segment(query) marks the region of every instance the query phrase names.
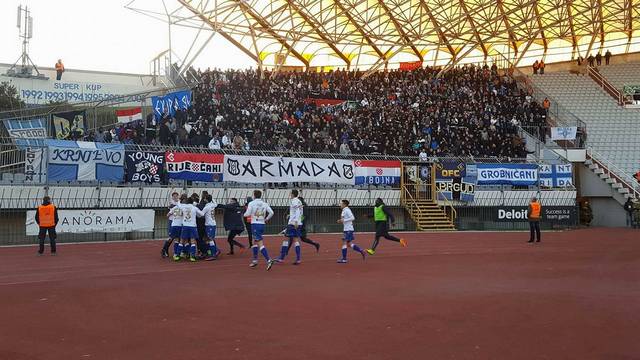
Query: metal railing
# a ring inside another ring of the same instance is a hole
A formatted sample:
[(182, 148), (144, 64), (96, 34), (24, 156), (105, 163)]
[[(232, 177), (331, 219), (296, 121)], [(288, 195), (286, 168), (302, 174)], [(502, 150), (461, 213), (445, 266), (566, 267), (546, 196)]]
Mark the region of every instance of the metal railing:
[(588, 146), (587, 151), (587, 159), (591, 160), (604, 171), (604, 173), (618, 181), (623, 187), (628, 189), (631, 196), (637, 199), (640, 199), (640, 184), (633, 176), (628, 174), (623, 170), (621, 169), (611, 161), (607, 159), (592, 148)]
[(589, 77), (593, 80), (606, 92), (618, 102), (618, 105), (623, 106), (624, 104), (624, 98), (622, 92), (618, 89), (612, 84), (598, 71), (596, 67), (588, 66), (588, 73)]

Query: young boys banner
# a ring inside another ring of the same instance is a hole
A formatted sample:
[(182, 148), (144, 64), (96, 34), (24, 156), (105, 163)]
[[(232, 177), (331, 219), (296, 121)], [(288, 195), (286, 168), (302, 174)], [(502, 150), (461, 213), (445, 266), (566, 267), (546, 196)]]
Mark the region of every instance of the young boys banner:
[(169, 178), (205, 182), (219, 182), (223, 180), (223, 170), (224, 154), (218, 154), (192, 153), (174, 152), (166, 152), (167, 171)]
[(274, 183), (297, 182), (328, 183), (345, 184), (354, 185), (354, 164), (352, 160), (295, 158), (281, 157), (245, 156), (226, 155), (224, 163), (224, 177), (226, 181), (232, 181), (242, 183)]
[(124, 144), (109, 144), (77, 141), (47, 140), (48, 148), (48, 177), (49, 181), (110, 181), (121, 182), (124, 175)]
[(165, 165), (165, 153), (161, 152), (128, 151), (127, 151), (125, 152), (125, 171), (126, 181), (129, 182), (159, 183), (164, 182), (165, 178), (164, 163)]
[(79, 138), (85, 137), (86, 129), (86, 111), (69, 111), (71, 112), (60, 113), (52, 115), (52, 121), (54, 132), (54, 137), (59, 140), (65, 140), (72, 139), (74, 134)]
[(165, 115), (174, 116), (177, 110), (186, 110), (191, 106), (192, 92), (189, 90), (178, 91), (167, 94), (163, 96), (152, 96), (152, 107), (155, 118), (160, 119)]

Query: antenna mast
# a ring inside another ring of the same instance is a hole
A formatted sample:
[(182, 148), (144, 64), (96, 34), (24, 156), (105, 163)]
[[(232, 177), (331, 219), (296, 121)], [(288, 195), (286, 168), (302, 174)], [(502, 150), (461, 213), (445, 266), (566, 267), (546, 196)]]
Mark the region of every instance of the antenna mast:
[[(33, 36), (33, 20), (31, 13), (27, 6), (19, 5), (17, 11), (17, 27), (19, 30), (19, 36), (22, 40), (22, 52), (20, 57), (5, 74), (7, 76), (24, 78), (49, 79), (40, 73), (37, 67), (28, 54), (28, 47), (29, 41)], [(33, 74), (34, 70), (36, 74)]]

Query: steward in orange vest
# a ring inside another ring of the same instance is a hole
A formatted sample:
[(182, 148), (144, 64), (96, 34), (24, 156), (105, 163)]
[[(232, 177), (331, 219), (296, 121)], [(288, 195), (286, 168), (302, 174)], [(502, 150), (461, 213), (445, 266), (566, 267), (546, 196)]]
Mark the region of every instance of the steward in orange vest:
[(540, 203), (537, 201), (536, 197), (533, 197), (529, 205), (528, 212), (528, 216), (530, 227), (530, 238), (529, 243), (533, 243), (535, 238), (537, 237), (536, 243), (541, 241), (540, 232), (540, 228), (539, 224), (541, 217), (541, 212), (542, 208)]
[(44, 196), (42, 205), (37, 208), (35, 218), (36, 223), (40, 226), (39, 236), (39, 247), (38, 254), (41, 255), (44, 253), (44, 242), (48, 231), (50, 242), (51, 254), (56, 255), (56, 233), (55, 228), (59, 220), (57, 208), (52, 204), (49, 196)]

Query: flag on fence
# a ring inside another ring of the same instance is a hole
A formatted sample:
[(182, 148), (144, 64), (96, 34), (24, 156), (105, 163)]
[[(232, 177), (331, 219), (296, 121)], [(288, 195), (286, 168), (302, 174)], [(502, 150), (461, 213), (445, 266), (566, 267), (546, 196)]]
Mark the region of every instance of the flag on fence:
[(116, 114), (119, 123), (128, 123), (133, 121), (142, 120), (142, 112), (141, 107), (135, 107), (137, 108), (124, 109), (120, 110), (116, 110)]
[(353, 163), (355, 164), (355, 185), (370, 184), (379, 185), (386, 184), (384, 185), (396, 184), (400, 182), (400, 161), (390, 160), (357, 160)]
[(551, 127), (551, 139), (554, 140), (575, 140), (576, 138), (577, 131), (577, 127)]

